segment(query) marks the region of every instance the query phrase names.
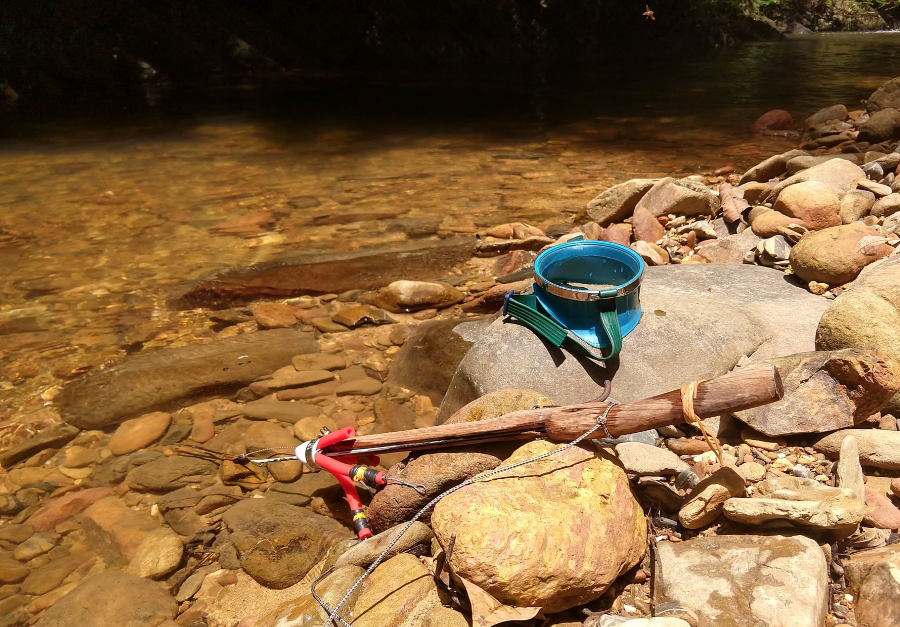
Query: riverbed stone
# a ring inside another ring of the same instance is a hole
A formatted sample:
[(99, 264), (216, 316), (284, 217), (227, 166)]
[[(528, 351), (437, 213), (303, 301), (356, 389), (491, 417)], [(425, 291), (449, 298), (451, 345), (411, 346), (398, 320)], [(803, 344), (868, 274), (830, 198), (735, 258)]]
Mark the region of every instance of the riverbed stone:
[(784, 274), (776, 270), (748, 265), (698, 264), (646, 268), (641, 290), (642, 318), (636, 329), (625, 338), (617, 363), (597, 363), (569, 350), (549, 347), (528, 328), (513, 322), (496, 321), (479, 337), (459, 366), (435, 421), (439, 423), (467, 403), (493, 390), (530, 388), (553, 399), (559, 406), (585, 402), (600, 396), (605, 378), (612, 380), (612, 397), (626, 403), (677, 389), (687, 382), (725, 374), (746, 356), (755, 361), (814, 350), (812, 338), (820, 317), (830, 302), (784, 280)]
[(760, 133), (764, 131), (775, 130), (792, 130), (795, 126), (792, 116), (789, 111), (781, 109), (775, 109), (766, 112), (756, 119), (750, 128), (750, 133)]
[(807, 118), (804, 122), (805, 128), (810, 129), (830, 121), (843, 121), (848, 119), (849, 115), (848, 111), (845, 105), (841, 104), (836, 104), (821, 109)]
[(876, 528), (894, 530), (900, 528), (900, 510), (892, 503), (891, 499), (884, 494), (870, 488), (865, 488), (865, 512), (863, 520), (863, 524)]
[(758, 484), (754, 498), (731, 498), (726, 501), (723, 510), (726, 517), (736, 522), (749, 525), (759, 525), (773, 521), (787, 521), (803, 527), (832, 531), (844, 537), (854, 532), (863, 518), (864, 504), (851, 490), (824, 486), (814, 480), (782, 475), (776, 475)]
[(166, 621), (174, 619), (177, 611), (177, 605), (173, 597), (159, 584), (130, 574), (113, 571), (106, 571), (87, 578), (68, 594), (46, 611), (37, 623), (41, 627), (70, 627), (75, 624), (84, 627), (106, 627), (113, 624), (122, 627), (157, 627)]
[[(274, 329), (183, 347), (142, 352), (129, 357), (120, 365), (93, 372), (65, 386), (55, 401), (65, 422), (82, 429), (100, 429), (117, 424), (136, 415), (178, 409), (188, 398), (194, 402), (221, 396), (229, 390), (236, 390), (288, 363), (296, 354), (318, 352), (318, 345), (312, 335), (295, 329)], [(102, 403), (95, 402), (99, 398), (104, 399)]]
[(57, 589), (70, 574), (92, 558), (84, 553), (80, 553), (59, 558), (31, 571), (27, 578), (22, 582), (21, 593), (32, 595), (43, 595)]
[[(247, 429), (245, 440), (247, 451), (251, 452), (268, 449), (276, 449), (268, 453), (290, 453), (301, 443), (294, 436), (293, 428), (270, 422), (255, 422)], [(295, 480), (302, 474), (303, 466), (299, 460), (290, 460), (267, 464), (268, 470), (277, 481), (286, 482), (291, 482)]]
[(242, 404), (240, 408), (243, 414), (249, 418), (260, 420), (273, 420), (293, 424), (305, 418), (316, 416), (321, 413), (321, 408), (316, 406), (292, 401), (279, 401), (273, 393), (262, 398)]
[(154, 412), (123, 422), (116, 430), (109, 442), (109, 448), (114, 455), (124, 455), (146, 447), (161, 438), (167, 431), (171, 423), (171, 415), (164, 412)]
[(740, 233), (726, 236), (703, 246), (696, 254), (710, 263), (720, 263), (743, 264), (748, 252), (753, 251), (761, 239), (752, 229), (747, 229)]
[(844, 559), (845, 574), (848, 584), (847, 591), (855, 597), (855, 613), (858, 623), (867, 627), (892, 627), (900, 623), (900, 582), (896, 573), (900, 570), (900, 546), (895, 545), (888, 547), (855, 553)]
[(761, 211), (755, 214), (751, 210), (751, 226), (752, 232), (761, 238), (766, 238), (781, 235), (788, 237), (796, 237), (798, 233), (804, 233), (807, 228), (806, 224), (801, 220), (794, 218), (773, 210)]
[(281, 303), (268, 302), (270, 303), (259, 303), (252, 308), (252, 314), (259, 328), (264, 329), (287, 328), (294, 327), (297, 323), (297, 319), (294, 313), (294, 309), (289, 305)]
[(629, 474), (644, 476), (673, 475), (689, 469), (689, 466), (671, 451), (647, 444), (636, 442), (624, 442), (616, 445), (615, 450), (618, 457)]
[(829, 584), (826, 561), (823, 552), (813, 540), (801, 536), (723, 536), (699, 537), (681, 543), (661, 542), (656, 545), (653, 593), (655, 606), (665, 602), (676, 602), (694, 612), (699, 618), (698, 627), (739, 627), (749, 624), (761, 627), (788, 625), (795, 627), (819, 627), (824, 624), (828, 606)]
[(893, 470), (900, 469), (900, 432), (875, 429), (845, 429), (826, 436), (819, 440), (813, 445), (816, 451), (821, 452), (832, 458), (838, 458), (843, 440), (851, 435), (857, 440), (860, 460), (864, 466)]
[(601, 226), (607, 226), (614, 222), (619, 222), (631, 216), (638, 202), (656, 182), (656, 179), (632, 179), (623, 183), (618, 184), (606, 190), (589, 202), (587, 206), (587, 212), (591, 219)]
[(216, 463), (193, 457), (174, 455), (158, 458), (148, 463), (133, 468), (125, 478), (125, 482), (131, 489), (139, 491), (165, 493), (194, 484), (211, 484), (215, 475), (219, 469)]
[(416, 521), (397, 539), (398, 534), (406, 528), (407, 524), (399, 524), (373, 536), (364, 542), (358, 544), (341, 555), (334, 564), (335, 568), (350, 565), (368, 568), (387, 548), (391, 543), (397, 540), (387, 554), (386, 559), (402, 553), (409, 552), (417, 546), (429, 545), (433, 536), (431, 529), (425, 524), (420, 521)]
[(354, 627), (381, 627), (389, 625), (400, 627), (420, 627), (425, 616), (432, 610), (441, 606), (441, 600), (435, 580), (426, 566), (416, 557), (406, 554), (400, 554), (386, 561), (375, 569), (364, 583), (360, 594), (353, 606), (353, 615), (357, 618), (353, 621)]
[(178, 535), (169, 529), (163, 528), (146, 534), (126, 568), (126, 572), (148, 579), (160, 579), (170, 574), (178, 568), (184, 555), (184, 546)]
[(661, 239), (665, 236), (665, 228), (649, 211), (645, 206), (638, 206), (635, 210), (632, 219), (632, 224), (634, 239), (654, 243)]
[(86, 510), (82, 517), (82, 522), (85, 538), (93, 551), (111, 566), (126, 566), (140, 551), (143, 543), (149, 539), (153, 544), (175, 539), (180, 546), (181, 541), (171, 529), (162, 526), (148, 514), (130, 509), (114, 496), (99, 501)]
[(112, 495), (112, 489), (107, 487), (99, 487), (70, 492), (62, 496), (44, 503), (42, 507), (31, 515), (28, 519), (28, 523), (37, 531), (48, 531), (56, 527), (60, 523), (70, 519), (79, 514), (99, 500)]
[(2, 554), (0, 557), (0, 584), (15, 584), (25, 579), (28, 575), (30, 571), (26, 566), (14, 558), (10, 555)]
[(862, 240), (867, 237), (878, 238), (880, 233), (860, 222), (828, 228), (805, 236), (791, 249), (790, 262), (795, 274), (806, 282), (815, 281), (831, 285), (842, 285), (854, 280), (866, 265), (885, 257), (893, 252), (893, 247), (880, 242), (870, 246), (864, 246)]
[(657, 181), (653, 186), (640, 200), (635, 207), (635, 212), (639, 209), (645, 209), (653, 216), (657, 217), (670, 214), (680, 216), (715, 215), (720, 205), (719, 199), (703, 184), (685, 179), (676, 179), (669, 177)]
[(280, 503), (272, 499), (247, 499), (236, 504), (225, 512), (222, 520), (231, 532), (231, 540), (237, 550), (242, 568), (257, 581), (266, 586), (278, 589), (286, 588), (300, 581), (334, 544), (352, 536), (351, 532), (336, 521), (303, 508)]
[[(597, 599), (618, 576), (639, 562), (646, 549), (646, 522), (640, 507), (630, 492), (626, 475), (613, 461), (585, 447), (574, 446), (543, 459), (503, 473), (496, 478), (473, 484), (446, 497), (436, 505), (432, 520), (433, 532), (443, 547), (447, 547), (452, 534), (457, 537), (449, 559), (453, 572), (479, 586), (502, 603), (524, 607), (543, 607), (546, 612), (556, 612)], [(535, 441), (522, 446), (507, 460), (510, 464), (557, 449), (559, 445), (544, 441)]]
[(840, 202), (840, 217), (843, 224), (850, 224), (860, 220), (867, 216), (875, 203), (876, 199), (874, 193), (865, 190), (855, 189), (843, 195)]
[(779, 400), (755, 408), (733, 412), (738, 419), (760, 432), (773, 437), (809, 433), (823, 433), (859, 424), (883, 407), (900, 388), (900, 365), (892, 360), (887, 354), (875, 349), (846, 349), (837, 351), (821, 351), (797, 354), (766, 361), (774, 365), (782, 379), (784, 396)]
[(860, 500), (865, 500), (865, 481), (859, 457), (859, 449), (856, 437), (850, 436), (843, 439), (840, 447), (836, 472), (836, 483), (837, 487), (851, 490)]
[(801, 220), (812, 230), (817, 230), (841, 224), (840, 213), (840, 201), (836, 193), (827, 185), (818, 181), (811, 180), (792, 185), (783, 190), (778, 196), (773, 208), (789, 217)]
[[(900, 363), (900, 256), (896, 255), (872, 264), (863, 270), (851, 286), (835, 299), (822, 316), (816, 334), (816, 350), (833, 350), (852, 347), (877, 347), (885, 352), (896, 362)], [(900, 392), (891, 399), (884, 411), (900, 417)]]
[(690, 495), (683, 504), (679, 512), (679, 520), (686, 529), (698, 529), (712, 522), (721, 514), (726, 500), (730, 498), (743, 496), (745, 488), (745, 479), (736, 469), (726, 466), (718, 470), (693, 487)]
[[(748, 170), (740, 179), (739, 184), (744, 185), (750, 182), (766, 183), (772, 179), (777, 177), (786, 172), (786, 165), (788, 161), (796, 157), (809, 155), (806, 151), (796, 149), (770, 157)], [(751, 204), (755, 201), (745, 197)]]
[(859, 166), (844, 158), (831, 158), (823, 162), (796, 173), (776, 185), (770, 196), (770, 200), (776, 199), (781, 192), (792, 185), (808, 181), (817, 181), (828, 185), (834, 193), (839, 195), (850, 191), (858, 180), (866, 178), (865, 174)]
[(895, 108), (887, 107), (871, 113), (868, 119), (858, 126), (858, 135), (857, 139), (861, 142), (865, 141), (873, 144), (897, 139), (900, 132), (900, 112)]
[(900, 193), (893, 193), (876, 200), (870, 210), (870, 215), (877, 217), (888, 217), (900, 212)]
[(443, 309), (462, 301), (464, 297), (463, 293), (447, 283), (402, 280), (393, 282), (380, 290), (374, 300), (375, 305), (394, 313), (406, 313), (431, 308)]

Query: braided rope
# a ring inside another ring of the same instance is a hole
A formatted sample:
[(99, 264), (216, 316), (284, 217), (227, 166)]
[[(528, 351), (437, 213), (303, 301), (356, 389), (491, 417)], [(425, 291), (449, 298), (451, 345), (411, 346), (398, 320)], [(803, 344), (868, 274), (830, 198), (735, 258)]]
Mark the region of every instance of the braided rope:
[(597, 424), (573, 441), (561, 447), (513, 464), (488, 471), (471, 478), (456, 486), (445, 491), (433, 499), (420, 509), (360, 577), (333, 609), (329, 607), (325, 601), (318, 596), (315, 589), (316, 585), (330, 573), (330, 569), (318, 577), (311, 585), (311, 593), (314, 598), (329, 615), (325, 625), (341, 625), (345, 627), (352, 626), (337, 614), (341, 608), (363, 582), (382, 562), (399, 540), (421, 516), (445, 497), (463, 488), (498, 474), (535, 462), (566, 450), (580, 443), (601, 428), (608, 434), (606, 427), (606, 419), (612, 407), (620, 403), (612, 399), (608, 399), (609, 404), (603, 413), (597, 417)]
[(682, 410), (687, 423), (695, 425), (700, 431), (709, 448), (713, 451), (720, 465), (724, 468), (723, 454), (720, 444), (716, 436), (710, 434), (706, 426), (695, 412), (694, 407), (694, 400), (700, 381), (695, 381), (685, 385), (681, 388)]

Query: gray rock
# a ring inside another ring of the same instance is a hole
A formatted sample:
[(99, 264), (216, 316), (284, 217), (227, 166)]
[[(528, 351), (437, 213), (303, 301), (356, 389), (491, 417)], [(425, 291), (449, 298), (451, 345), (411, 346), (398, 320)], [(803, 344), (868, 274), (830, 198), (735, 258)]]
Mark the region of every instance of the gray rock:
[(851, 435), (844, 438), (841, 444), (836, 472), (836, 483), (838, 487), (851, 490), (861, 501), (865, 501), (865, 481), (860, 461), (858, 444), (855, 436)]
[(849, 115), (846, 107), (842, 104), (837, 104), (821, 109), (809, 117), (804, 121), (804, 125), (807, 129), (811, 129), (816, 126), (835, 120), (842, 121), (847, 120)]
[(900, 235), (900, 213), (896, 213), (884, 219), (882, 226), (882, 233), (887, 237), (894, 235)]
[(876, 200), (871, 209), (870, 214), (877, 217), (885, 217), (893, 215), (900, 211), (900, 193), (893, 193)]
[(697, 538), (681, 543), (662, 542), (657, 544), (655, 553), (654, 604), (677, 602), (696, 613), (699, 618), (699, 627), (737, 627), (751, 624), (757, 627), (819, 627), (823, 625), (828, 608), (829, 583), (824, 555), (815, 541), (805, 537), (757, 536), (715, 536)]
[(697, 254), (711, 263), (743, 264), (748, 252), (753, 251), (761, 239), (748, 228), (740, 233), (726, 236), (700, 248)]
[(615, 449), (618, 457), (629, 474), (644, 476), (674, 475), (689, 470), (689, 466), (674, 453), (668, 450), (637, 442), (626, 442), (617, 445)]
[(684, 179), (664, 178), (655, 183), (651, 189), (642, 197), (635, 208), (644, 207), (655, 217), (671, 214), (679, 216), (714, 215), (720, 206), (719, 198), (703, 184)]
[(866, 109), (870, 112), (876, 112), (888, 108), (900, 109), (900, 78), (894, 78), (881, 85), (877, 90), (870, 95), (866, 102)]
[(857, 165), (845, 159), (833, 158), (803, 170), (791, 176), (775, 186), (769, 199), (774, 200), (781, 191), (787, 187), (796, 183), (811, 181), (819, 181), (831, 187), (836, 194), (843, 194), (850, 190), (858, 180), (866, 178), (862, 169)]
[(865, 190), (870, 192), (879, 197), (886, 196), (892, 192), (891, 186), (865, 179), (857, 182), (857, 190)]
[(823, 486), (814, 480), (777, 475), (756, 485), (758, 498), (733, 498), (726, 501), (723, 510), (726, 517), (742, 524), (758, 525), (774, 521), (786, 521), (799, 526), (833, 531), (844, 537), (854, 532), (863, 518), (864, 505), (851, 490)]
[(235, 390), (287, 364), (295, 354), (317, 352), (319, 347), (312, 335), (293, 329), (273, 329), (202, 344), (136, 354), (118, 366), (90, 374), (64, 387), (55, 401), (59, 406), (61, 415), (66, 422), (82, 429), (99, 429), (117, 424), (128, 418), (154, 411), (176, 409), (188, 399), (198, 402), (206, 398), (220, 397), (229, 390)]
[(787, 162), (794, 158), (801, 156), (808, 156), (808, 152), (801, 150), (792, 150), (781, 154), (772, 156), (750, 169), (740, 178), (740, 185), (750, 182), (757, 182), (764, 183), (783, 174), (786, 170)]
[(875, 195), (871, 192), (865, 190), (855, 189), (845, 194), (841, 197), (840, 208), (840, 216), (843, 224), (849, 224), (858, 221), (868, 215), (876, 200)]
[(869, 118), (859, 126), (858, 141), (866, 141), (872, 143), (878, 143), (892, 140), (898, 138), (898, 131), (900, 131), (900, 112), (895, 108), (885, 108), (871, 114)]
[(606, 190), (589, 202), (587, 206), (587, 212), (590, 218), (602, 226), (615, 222), (620, 222), (631, 215), (639, 200), (651, 189), (658, 179), (633, 179), (614, 186)]
[(600, 364), (572, 352), (545, 345), (532, 331), (516, 323), (497, 321), (484, 332), (460, 364), (437, 416), (438, 424), (467, 403), (491, 391), (509, 388), (531, 388), (551, 398), (560, 405), (586, 402), (601, 395), (604, 379), (612, 379), (612, 396), (623, 403), (678, 389), (687, 382), (724, 374), (745, 357), (755, 361), (813, 350), (812, 338), (816, 324), (830, 302), (786, 281), (782, 272), (749, 265), (696, 264), (647, 268), (641, 290), (643, 317), (636, 329), (624, 339), (622, 353), (616, 362)]
[(893, 470), (900, 469), (900, 432), (875, 429), (845, 429), (825, 436), (814, 444), (815, 450), (824, 453), (831, 458), (838, 458), (845, 438), (854, 437), (858, 443), (859, 458), (863, 465), (879, 468)]
[(858, 424), (882, 408), (900, 386), (900, 372), (894, 372), (898, 367), (885, 353), (872, 349), (847, 349), (838, 351), (820, 351), (800, 354), (769, 360), (777, 369), (782, 379), (784, 391), (783, 399), (755, 408), (733, 412), (737, 418), (762, 433), (772, 436), (828, 432)]
[(416, 326), (403, 346), (392, 361), (387, 382), (429, 397), (435, 406), (439, 405), (445, 394), (457, 366), (472, 345), (474, 337), (491, 322), (486, 319), (461, 321), (457, 319), (424, 322)]
[(211, 483), (210, 479), (217, 473), (219, 467), (215, 463), (196, 458), (173, 455), (160, 458), (132, 469), (126, 477), (126, 482), (132, 490), (151, 492), (168, 492), (182, 488), (195, 483)]
[(776, 260), (785, 260), (789, 259), (791, 248), (790, 243), (781, 235), (777, 235), (764, 240), (757, 245), (757, 252), (764, 252)]

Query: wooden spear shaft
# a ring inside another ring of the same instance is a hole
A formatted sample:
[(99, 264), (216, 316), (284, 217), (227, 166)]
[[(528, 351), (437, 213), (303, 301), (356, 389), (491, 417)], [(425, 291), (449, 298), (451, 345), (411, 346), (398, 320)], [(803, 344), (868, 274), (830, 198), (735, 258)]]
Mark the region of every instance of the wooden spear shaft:
[[(434, 449), (488, 442), (545, 437), (560, 441), (572, 441), (597, 424), (597, 419), (611, 406), (607, 401), (559, 407), (548, 407), (514, 412), (492, 419), (474, 422), (448, 424), (406, 431), (362, 436), (333, 445), (323, 452), (330, 455), (367, 454)], [(759, 406), (779, 399), (783, 396), (782, 383), (775, 367), (767, 363), (748, 367), (698, 384), (693, 409), (699, 417), (708, 417)], [(607, 429), (611, 435), (618, 436), (685, 422), (680, 390), (675, 390), (654, 397), (611, 407), (607, 415)], [(608, 437), (600, 428), (591, 438)]]

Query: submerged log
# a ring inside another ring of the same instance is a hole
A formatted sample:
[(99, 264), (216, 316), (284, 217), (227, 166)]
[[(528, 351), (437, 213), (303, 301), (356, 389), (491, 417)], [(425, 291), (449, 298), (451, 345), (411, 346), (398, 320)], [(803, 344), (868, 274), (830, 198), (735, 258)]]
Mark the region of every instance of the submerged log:
[[(442, 448), (488, 442), (545, 437), (561, 441), (574, 440), (598, 424), (597, 420), (606, 413), (607, 430), (613, 437), (684, 422), (680, 389), (650, 398), (622, 405), (599, 402), (557, 407), (546, 407), (513, 412), (494, 419), (475, 422), (442, 425), (413, 430), (363, 436), (336, 444), (324, 452), (332, 455), (369, 454)], [(693, 410), (702, 418), (759, 406), (780, 399), (783, 394), (781, 378), (772, 364), (763, 364), (744, 368), (698, 384)], [(590, 439), (608, 437), (602, 427), (590, 435)]]

